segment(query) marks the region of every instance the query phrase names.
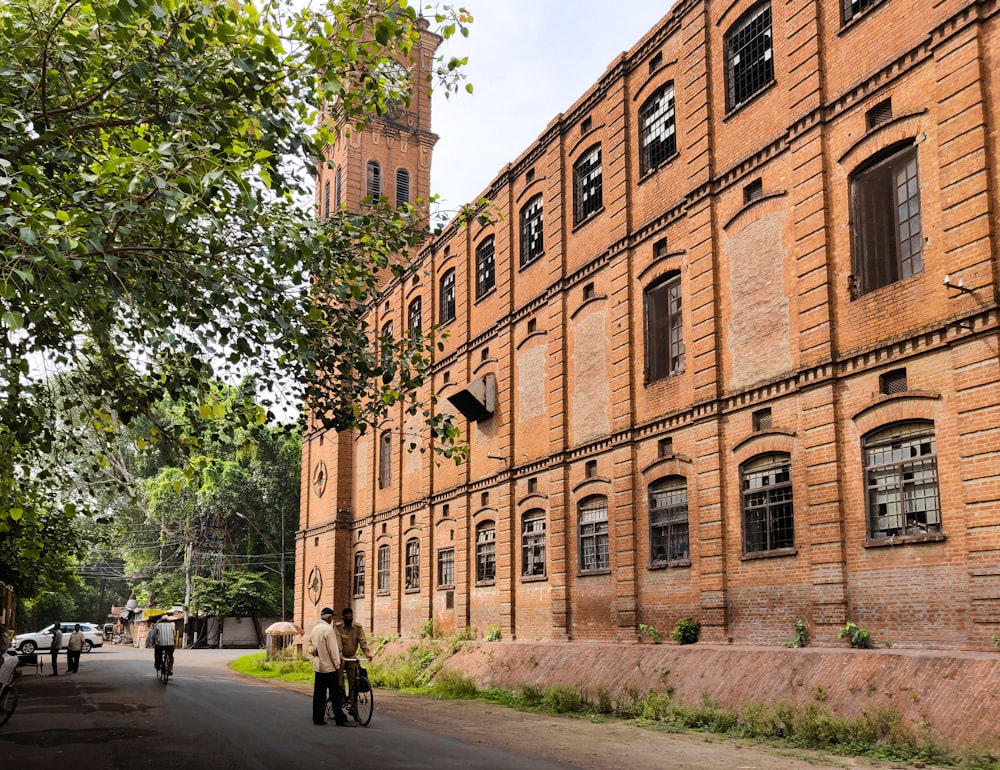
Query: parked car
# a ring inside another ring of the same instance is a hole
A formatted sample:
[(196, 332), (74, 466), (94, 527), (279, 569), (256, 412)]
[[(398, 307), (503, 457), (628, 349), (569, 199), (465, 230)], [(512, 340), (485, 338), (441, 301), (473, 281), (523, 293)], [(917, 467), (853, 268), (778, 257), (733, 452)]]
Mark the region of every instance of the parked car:
[[(31, 654), (38, 650), (47, 651), (51, 648), (53, 631), (56, 624), (52, 624), (37, 632), (15, 635), (13, 642), (13, 648), (17, 650), (19, 654)], [(90, 652), (93, 648), (102, 646), (104, 641), (100, 626), (96, 624), (80, 622), (81, 629), (84, 633), (85, 638), (83, 652)], [(68, 647), (69, 637), (78, 622), (60, 623), (63, 634), (60, 650)]]

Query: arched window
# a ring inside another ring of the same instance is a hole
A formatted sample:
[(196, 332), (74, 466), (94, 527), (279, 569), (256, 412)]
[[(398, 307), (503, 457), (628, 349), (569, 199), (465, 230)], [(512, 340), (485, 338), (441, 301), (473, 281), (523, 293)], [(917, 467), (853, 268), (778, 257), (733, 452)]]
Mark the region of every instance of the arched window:
[(753, 458), (741, 466), (741, 481), (744, 539), (744, 553), (750, 554), (794, 547), (793, 506), (792, 483), (790, 469), (790, 455), (782, 453), (774, 453)]
[(476, 274), (477, 278), (476, 291), (476, 298), (480, 299), (494, 289), (495, 285), (495, 243), (494, 236), (490, 235), (483, 240), (476, 248)]
[(367, 162), (366, 181), (366, 196), (370, 197), (373, 201), (377, 200), (382, 195), (382, 176), (381, 167), (378, 162), (372, 160)]
[(337, 210), (340, 209), (342, 202), (342, 168), (339, 164), (336, 169), (335, 178), (335, 205)]
[(923, 244), (917, 146), (910, 140), (901, 145), (894, 145), (865, 163), (850, 178), (852, 243), (857, 292), (863, 294), (923, 272), (922, 251)]
[(574, 191), (574, 225), (579, 224), (600, 210), (603, 206), (601, 145), (597, 144), (585, 151), (575, 164), (573, 169)]
[(390, 430), (386, 430), (381, 433), (379, 443), (379, 488), (382, 489), (388, 488), (392, 483), (392, 435)]
[(496, 562), (495, 541), (496, 533), (494, 521), (485, 521), (476, 526), (476, 582), (480, 584), (491, 584), (495, 581), (496, 571)]
[(941, 518), (936, 461), (936, 442), (933, 422), (920, 420), (893, 424), (870, 433), (863, 440), (869, 530), (868, 538), (878, 540), (896, 536), (915, 536), (941, 533)]
[(330, 217), (331, 195), (331, 185), (329, 179), (324, 181), (323, 206), (323, 217)]
[(646, 175), (660, 166), (668, 159), (675, 155), (677, 150), (675, 121), (674, 86), (672, 82), (661, 87), (644, 103), (639, 112), (640, 150), (640, 174)]
[(543, 229), (543, 196), (539, 194), (529, 200), (520, 213), (520, 266), (525, 266), (541, 256), (544, 250)]
[(410, 202), (410, 174), (407, 169), (401, 168), (396, 171), (396, 207), (402, 207)]
[(390, 546), (386, 544), (379, 546), (377, 554), (378, 563), (377, 584), (377, 590), (380, 595), (388, 594), (390, 590), (390, 577), (391, 565)]
[(418, 296), (411, 301), (408, 307), (408, 333), (410, 338), (414, 339), (420, 335), (422, 326), (422, 298)]
[(363, 597), (365, 593), (365, 553), (362, 551), (355, 552), (354, 561), (353, 595), (356, 597)]
[(608, 509), (606, 497), (598, 495), (586, 498), (579, 504), (578, 511), (579, 541), (579, 562), (581, 572), (603, 571), (609, 569)]
[(455, 571), (454, 548), (447, 548), (438, 551), (438, 588), (453, 588), (455, 584), (454, 569)]
[(683, 477), (668, 477), (657, 481), (649, 486), (650, 527), (650, 563), (656, 565), (689, 560), (689, 533), (687, 483)]
[(405, 550), (405, 589), (409, 591), (418, 590), (420, 586), (420, 546), (418, 538), (407, 539)]
[(771, 5), (768, 1), (752, 8), (731, 26), (725, 37), (726, 74), (727, 86), (727, 109), (732, 110), (747, 101), (774, 80)]
[(545, 576), (546, 572), (546, 513), (540, 509), (526, 511), (522, 518), (522, 563), (521, 574), (525, 577)]
[(448, 323), (456, 318), (456, 273), (455, 269), (449, 269), (442, 277), (440, 281), (439, 302), (440, 300), (439, 317), (439, 321), (442, 325)]
[(683, 335), (681, 278), (679, 273), (673, 273), (659, 279), (646, 288), (644, 293), (646, 360), (647, 382), (654, 382), (683, 371), (685, 352)]

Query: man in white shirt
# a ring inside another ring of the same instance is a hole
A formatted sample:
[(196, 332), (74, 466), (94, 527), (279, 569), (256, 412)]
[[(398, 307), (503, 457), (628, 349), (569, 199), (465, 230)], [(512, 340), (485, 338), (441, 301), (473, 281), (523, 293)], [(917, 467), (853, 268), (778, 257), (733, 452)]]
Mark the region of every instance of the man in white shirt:
[(338, 675), (342, 660), (336, 634), (332, 624), (335, 615), (331, 608), (323, 608), (320, 615), (321, 619), (311, 631), (308, 650), (311, 656), (314, 671), (313, 714), (313, 723), (317, 725), (325, 725), (325, 709), (328, 695), (332, 697), (336, 725), (347, 725), (348, 721), (342, 707), (343, 692)]

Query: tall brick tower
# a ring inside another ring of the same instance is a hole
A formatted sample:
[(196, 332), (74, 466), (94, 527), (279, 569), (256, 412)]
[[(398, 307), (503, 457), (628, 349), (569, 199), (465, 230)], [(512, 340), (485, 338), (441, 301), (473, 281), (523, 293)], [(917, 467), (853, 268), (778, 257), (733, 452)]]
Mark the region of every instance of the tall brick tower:
[[(410, 59), (387, 63), (374, 76), (389, 82), (409, 82), (411, 95), (409, 103), (392, 103), (386, 114), (373, 118), (362, 131), (343, 131), (335, 145), (328, 149), (328, 161), (318, 169), (316, 194), (317, 216), (326, 217), (343, 207), (349, 212), (361, 212), (367, 198), (383, 197), (393, 206), (429, 199), (432, 150), (438, 138), (431, 130), (430, 80), (434, 56), (441, 38), (429, 31), (429, 23), (421, 17), (418, 22), (420, 37)], [(306, 629), (314, 624), (322, 607), (344, 608), (351, 596), (351, 514), (354, 493), (351, 431), (338, 434), (312, 422), (308, 427), (303, 442), (300, 506), (300, 530), (296, 539), (295, 620)]]

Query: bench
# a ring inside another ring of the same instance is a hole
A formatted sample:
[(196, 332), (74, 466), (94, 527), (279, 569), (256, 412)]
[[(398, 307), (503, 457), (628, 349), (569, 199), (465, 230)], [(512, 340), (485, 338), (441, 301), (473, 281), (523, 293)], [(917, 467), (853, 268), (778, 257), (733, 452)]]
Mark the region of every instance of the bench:
[(34, 665), (37, 673), (43, 673), (44, 665), (44, 657), (37, 652), (26, 654), (18, 652), (18, 667), (19, 669)]

